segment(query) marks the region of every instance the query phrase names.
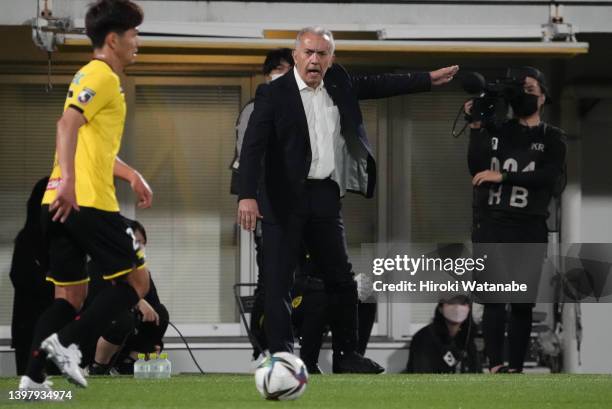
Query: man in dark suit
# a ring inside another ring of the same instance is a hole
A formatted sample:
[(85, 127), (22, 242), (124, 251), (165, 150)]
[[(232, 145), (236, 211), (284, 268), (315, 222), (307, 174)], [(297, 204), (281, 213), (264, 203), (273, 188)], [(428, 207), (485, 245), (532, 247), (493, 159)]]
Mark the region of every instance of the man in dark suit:
[[(385, 370), (374, 362), (356, 353), (357, 335), (357, 293), (351, 265), (348, 259), (340, 199), (347, 191), (354, 191), (372, 198), (376, 179), (375, 163), (366, 135), (358, 100), (387, 97), (414, 92), (429, 91), (432, 85), (442, 84), (451, 80), (458, 70), (457, 65), (428, 73), (363, 76), (351, 76), (339, 65), (332, 65), (334, 54), (334, 42), (332, 33), (320, 27), (308, 27), (299, 32), (293, 54), (295, 65), (294, 69), (272, 83), (258, 87), (254, 110), (249, 122), (241, 154), (241, 172), (238, 221), (244, 229), (254, 230), (258, 218), (262, 219), (266, 330), (270, 352), (293, 351), (293, 336), (291, 328), (291, 286), (302, 243), (307, 246), (317, 269), (324, 273), (326, 291), (330, 294), (331, 327), (335, 342), (333, 372), (378, 373)], [(257, 188), (263, 161), (263, 187)]]

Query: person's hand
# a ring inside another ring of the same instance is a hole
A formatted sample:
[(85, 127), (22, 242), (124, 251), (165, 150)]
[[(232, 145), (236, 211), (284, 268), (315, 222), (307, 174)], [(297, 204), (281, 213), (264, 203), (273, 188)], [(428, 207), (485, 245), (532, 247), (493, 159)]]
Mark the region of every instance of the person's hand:
[(137, 307), (142, 314), (142, 322), (155, 322), (155, 324), (159, 326), (159, 315), (147, 301), (142, 299), (138, 302)]
[(489, 182), (496, 183), (502, 183), (502, 175), (500, 172), (491, 170), (486, 170), (478, 173), (473, 177), (472, 184), (475, 186), (479, 186), (483, 183)]
[(74, 181), (63, 178), (60, 181), (58, 186), (55, 200), (51, 204), (49, 208), (50, 212), (55, 212), (52, 219), (55, 223), (58, 219), (61, 223), (64, 223), (73, 209), (79, 211), (80, 209), (77, 203), (75, 189)]
[(473, 106), (473, 100), (471, 99), (464, 103), (464, 111), (466, 115), (471, 115), (471, 111)]
[[(475, 100), (471, 99), (465, 103), (464, 106), (464, 111), (466, 115), (471, 116), (473, 104), (474, 104), (474, 101)], [(472, 129), (478, 129), (482, 126), (480, 121), (473, 121), (468, 124), (468, 126)]]
[(459, 70), (459, 66), (457, 65), (447, 67), (443, 68), (430, 72), (430, 76), (432, 85), (436, 86), (445, 84), (451, 81)]
[(256, 223), (258, 218), (263, 218), (259, 211), (258, 205), (256, 199), (243, 199), (239, 201), (238, 207), (237, 218), (237, 222), (243, 229), (247, 230), (254, 231), (256, 227)]
[(130, 183), (131, 188), (135, 193), (138, 199), (137, 206), (140, 208), (147, 208), (151, 207), (153, 198), (153, 193), (150, 187), (144, 178), (138, 172), (134, 172), (135, 174)]

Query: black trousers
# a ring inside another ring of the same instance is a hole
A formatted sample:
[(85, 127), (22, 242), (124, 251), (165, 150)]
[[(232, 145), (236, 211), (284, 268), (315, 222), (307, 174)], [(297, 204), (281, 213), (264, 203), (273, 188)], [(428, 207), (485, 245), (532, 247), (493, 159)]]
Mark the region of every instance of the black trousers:
[(265, 294), (265, 288), (263, 282), (263, 278), (264, 274), (262, 256), (263, 252), (262, 247), (262, 237), (261, 232), (258, 228), (253, 234), (256, 254), (256, 261), (259, 273), (258, 274), (256, 288), (254, 292), (254, 303), (251, 312), (249, 325), (252, 337), (251, 342), (253, 349), (253, 359), (256, 359), (268, 346), (263, 326), (264, 318)]
[[(496, 269), (504, 269), (507, 273), (499, 275), (509, 278), (517, 278), (522, 282), (531, 280), (537, 286), (539, 276), (546, 253), (546, 245), (536, 245), (536, 243), (546, 243), (548, 231), (544, 220), (539, 218), (518, 223), (504, 223), (485, 218), (475, 222), (472, 237), (473, 243), (530, 243), (530, 245), (520, 246), (511, 244), (498, 253)], [(504, 364), (504, 351), (506, 327), (508, 335), (508, 367), (522, 372), (532, 327), (532, 309), (536, 305), (532, 302), (516, 302), (510, 303), (510, 309), (507, 313), (507, 303), (485, 302), (484, 307), (482, 327), (485, 344), (485, 350), (489, 363), (489, 368)]]
[(366, 355), (365, 354), (374, 323), (376, 319), (377, 307), (377, 303), (367, 303), (359, 302), (358, 307), (358, 341), (357, 352), (362, 355)]
[(348, 257), (344, 227), (341, 215), (341, 204), (338, 185), (330, 179), (323, 180), (307, 180), (302, 196), (287, 217), (271, 223), (264, 210), (263, 229), (263, 263), (265, 294), (265, 330), (270, 352), (293, 351), (293, 337), (291, 317), (291, 291), (293, 278), (303, 244), (308, 248), (316, 269), (321, 272), (329, 298), (331, 331), (339, 337), (339, 350), (346, 352), (355, 351), (357, 339), (357, 291)]

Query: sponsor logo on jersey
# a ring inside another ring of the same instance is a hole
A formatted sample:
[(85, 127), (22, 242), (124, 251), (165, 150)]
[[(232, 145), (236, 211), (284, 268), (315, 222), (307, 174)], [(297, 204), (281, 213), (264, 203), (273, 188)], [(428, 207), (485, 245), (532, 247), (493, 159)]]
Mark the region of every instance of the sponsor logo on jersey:
[(531, 146), (531, 150), (534, 151), (544, 152), (545, 146), (543, 143), (532, 143)]
[(80, 72), (77, 72), (73, 78), (72, 83), (78, 85), (79, 85), (80, 80), (86, 75)]
[(294, 298), (293, 297), (292, 304), (292, 308), (295, 309), (296, 309), (301, 305), (303, 297), (302, 296), (298, 296)]
[(448, 366), (450, 367), (454, 367), (457, 363), (457, 361), (451, 351), (447, 351), (447, 352), (443, 357), (443, 359)]
[(84, 88), (79, 94), (77, 98), (78, 102), (84, 105), (88, 104), (94, 97), (96, 95), (95, 91), (92, 90), (88, 88)]
[(58, 188), (61, 181), (61, 178), (51, 178), (53, 179), (49, 179), (48, 184), (46, 190), (55, 190)]

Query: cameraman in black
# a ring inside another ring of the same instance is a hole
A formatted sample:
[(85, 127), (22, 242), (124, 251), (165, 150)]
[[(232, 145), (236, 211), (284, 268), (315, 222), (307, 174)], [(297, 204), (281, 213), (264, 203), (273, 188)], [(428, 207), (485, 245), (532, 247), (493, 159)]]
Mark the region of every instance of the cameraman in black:
[[(508, 100), (513, 112), (513, 118), (499, 121), (472, 114), (474, 100), (468, 101), (464, 106), (471, 130), (468, 157), (468, 163), (474, 189), (474, 213), (472, 239), (473, 243), (532, 243), (524, 246), (508, 245), (498, 246), (502, 251), (492, 272), (493, 276), (499, 274), (499, 270), (505, 270), (511, 278), (526, 277), (536, 289), (546, 251), (548, 206), (555, 186), (563, 174), (566, 151), (563, 131), (542, 121), (540, 117), (544, 104), (551, 103), (544, 76), (539, 70), (532, 67), (522, 67), (513, 74), (515, 78), (523, 83), (523, 92), (517, 92)], [(506, 303), (490, 302), (485, 303), (483, 318), (483, 332), (490, 373), (522, 373), (532, 325), (533, 298), (524, 302), (512, 302), (508, 325), (508, 366), (504, 366), (504, 338), (506, 327)]]

